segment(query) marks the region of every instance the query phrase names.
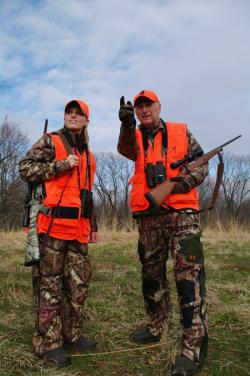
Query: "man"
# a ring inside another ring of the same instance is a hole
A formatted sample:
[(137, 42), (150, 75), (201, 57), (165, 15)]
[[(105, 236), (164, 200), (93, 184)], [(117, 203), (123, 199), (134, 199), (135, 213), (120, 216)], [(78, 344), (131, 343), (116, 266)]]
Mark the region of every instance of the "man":
[(64, 367), (70, 364), (70, 358), (65, 349), (69, 348), (79, 351), (86, 351), (94, 349), (96, 345), (95, 340), (81, 334), (82, 318), (82, 310), (86, 298), (91, 276), (91, 266), (88, 254), (88, 242), (96, 242), (97, 234), (97, 228), (94, 214), (92, 210), (91, 189), (94, 180), (95, 168), (95, 162), (94, 157), (88, 147), (88, 135), (87, 128), (89, 121), (89, 106), (84, 102), (77, 99), (69, 102), (65, 107), (64, 126), (61, 130), (47, 134), (37, 141), (20, 162), (20, 175), (27, 183), (43, 183), (44, 194), (37, 220), (37, 225), (40, 247), (40, 261), (38, 265), (33, 266), (33, 293), (37, 319), (36, 324), (36, 331), (33, 337), (33, 347), (35, 354), (49, 362), (53, 362), (58, 367)]
[[(171, 308), (169, 286), (166, 276), (166, 262), (170, 251), (174, 261), (174, 272), (180, 307), (180, 313), (183, 330), (180, 356), (176, 360), (172, 368), (172, 375), (193, 375), (203, 363), (206, 352), (208, 339), (205, 306), (205, 277), (204, 262), (198, 213), (199, 209), (198, 195), (195, 187), (202, 183), (208, 172), (208, 166), (204, 165), (196, 169), (175, 185), (174, 189), (157, 212), (150, 207), (145, 195), (152, 188), (165, 180), (177, 176), (181, 168), (174, 169), (170, 167), (171, 163), (181, 160), (186, 155), (191, 156), (198, 152), (202, 154), (202, 149), (188, 129), (187, 125), (169, 122), (165, 123), (160, 117), (161, 106), (159, 98), (153, 91), (143, 90), (134, 97), (134, 107), (131, 102), (125, 103), (124, 97), (121, 98), (120, 105), (119, 117), (122, 122), (118, 144), (118, 152), (136, 163), (134, 174), (131, 180), (132, 186), (130, 197), (130, 205), (133, 216), (137, 221), (139, 233), (138, 250), (140, 261), (142, 265), (142, 289), (146, 313), (146, 325), (130, 334), (131, 341), (138, 343), (151, 343), (159, 341), (165, 322), (170, 323), (171, 315)], [(137, 130), (134, 110), (140, 124)]]

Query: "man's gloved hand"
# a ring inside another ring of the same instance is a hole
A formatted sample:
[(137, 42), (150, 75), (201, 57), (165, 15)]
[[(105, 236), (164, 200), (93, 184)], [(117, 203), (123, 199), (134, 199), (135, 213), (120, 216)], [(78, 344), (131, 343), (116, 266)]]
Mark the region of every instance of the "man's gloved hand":
[(187, 175), (186, 177), (181, 180), (181, 181), (176, 184), (172, 192), (172, 193), (176, 194), (187, 193), (193, 188), (197, 185), (196, 184), (194, 177), (191, 175)]
[(129, 100), (126, 105), (125, 100), (124, 96), (123, 95), (120, 99), (120, 103), (119, 118), (122, 123), (125, 127), (131, 127), (136, 125), (136, 122), (134, 114), (134, 108), (131, 102)]

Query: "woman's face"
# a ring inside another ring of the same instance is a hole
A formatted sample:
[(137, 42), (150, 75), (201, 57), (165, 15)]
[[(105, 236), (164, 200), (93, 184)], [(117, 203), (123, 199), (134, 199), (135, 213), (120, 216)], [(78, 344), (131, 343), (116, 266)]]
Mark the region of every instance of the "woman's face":
[(83, 127), (87, 126), (88, 125), (88, 121), (86, 116), (83, 113), (80, 108), (76, 106), (71, 106), (73, 107), (69, 107), (65, 113), (64, 118), (64, 124), (67, 129), (74, 133), (79, 133)]

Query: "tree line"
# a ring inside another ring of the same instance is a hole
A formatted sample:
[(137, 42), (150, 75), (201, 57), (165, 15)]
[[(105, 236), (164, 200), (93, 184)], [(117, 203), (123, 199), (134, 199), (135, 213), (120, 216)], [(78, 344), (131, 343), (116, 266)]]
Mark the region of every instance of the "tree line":
[[(17, 229), (21, 227), (24, 203), (27, 188), (25, 183), (20, 179), (18, 169), (18, 163), (20, 158), (24, 156), (29, 146), (29, 140), (26, 134), (22, 132), (18, 124), (9, 121), (7, 117), (2, 121), (0, 128), (0, 229), (7, 230)], [(116, 153), (109, 153), (105, 152), (96, 154), (97, 168), (95, 182), (93, 188), (96, 212), (98, 220), (106, 225), (112, 225), (116, 223), (117, 228), (127, 226), (131, 221), (131, 214), (129, 208), (129, 191), (130, 189), (129, 180), (133, 173), (133, 163), (125, 158)], [(223, 222), (234, 220), (240, 223), (250, 223), (250, 155), (237, 155), (227, 152), (224, 155), (225, 166), (223, 180), (217, 200), (216, 206), (212, 213), (208, 216), (206, 211), (202, 215), (202, 221), (218, 219)], [(209, 162), (209, 175), (204, 182), (199, 188), (199, 193), (201, 208), (207, 208), (209, 204), (216, 178), (216, 170), (217, 162), (215, 157)]]

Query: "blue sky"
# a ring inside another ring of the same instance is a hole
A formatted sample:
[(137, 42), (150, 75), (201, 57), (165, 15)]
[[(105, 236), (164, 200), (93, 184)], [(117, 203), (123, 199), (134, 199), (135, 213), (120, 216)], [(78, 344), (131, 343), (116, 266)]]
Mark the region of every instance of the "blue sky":
[(120, 97), (124, 94), (126, 99), (132, 99), (135, 94), (144, 89), (156, 90), (162, 105), (161, 117), (165, 120), (185, 122), (206, 151), (241, 133), (244, 137), (226, 149), (238, 154), (250, 154), (250, 25), (249, 21), (250, 0), (126, 0), (43, 0), (32, 1), (24, 0), (1, 0), (0, 19), (1, 28), (0, 41), (0, 104), (0, 120), (7, 114), (10, 121), (17, 122), (27, 133), (32, 143), (40, 136), (45, 118), (49, 118), (49, 129), (54, 130), (62, 127), (64, 106), (69, 99), (81, 98), (89, 104), (91, 112), (89, 130), (92, 150), (96, 152), (103, 151), (115, 151), (119, 132), (118, 110)]

